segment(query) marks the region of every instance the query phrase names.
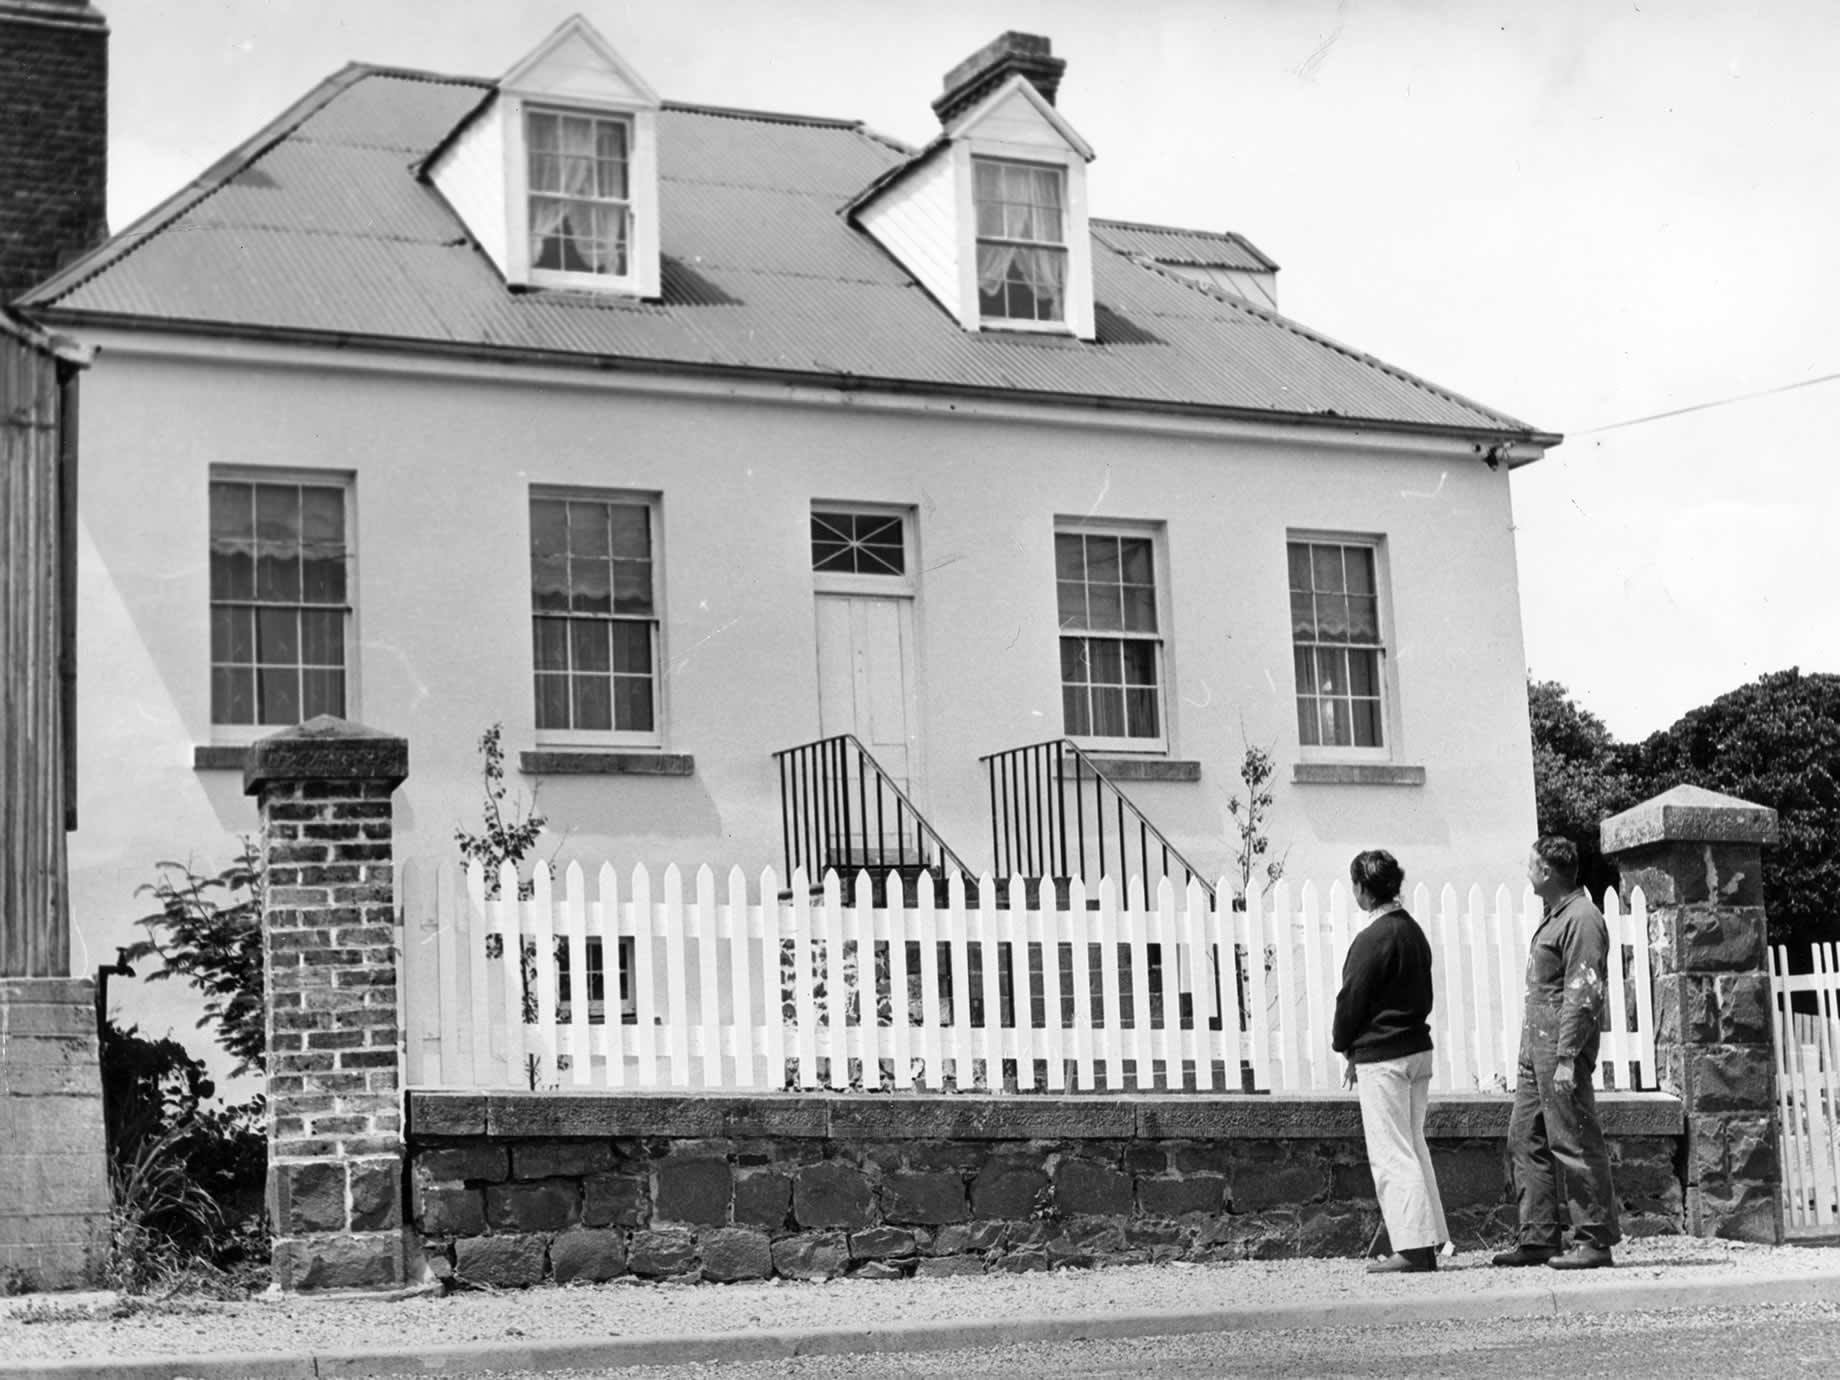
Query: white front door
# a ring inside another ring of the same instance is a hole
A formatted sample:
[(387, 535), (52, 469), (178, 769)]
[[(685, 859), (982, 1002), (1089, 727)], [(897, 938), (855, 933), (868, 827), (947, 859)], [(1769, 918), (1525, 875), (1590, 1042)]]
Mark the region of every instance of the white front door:
[(848, 733), (855, 736), (902, 791), (911, 797), (918, 754), (915, 717), (914, 626), (912, 598), (819, 592), (816, 597), (820, 734), (825, 737)]

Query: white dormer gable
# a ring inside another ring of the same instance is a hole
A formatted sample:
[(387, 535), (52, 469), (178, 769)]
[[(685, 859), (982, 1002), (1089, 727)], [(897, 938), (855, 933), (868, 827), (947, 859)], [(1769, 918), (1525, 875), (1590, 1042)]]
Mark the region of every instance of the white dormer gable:
[(1054, 151), (1075, 153), (1085, 163), (1096, 157), (1091, 147), (1025, 76), (1013, 74), (981, 102), (960, 114), (946, 126), (945, 133), (949, 139), (976, 139), (995, 144), (1008, 143), (1018, 148), (1043, 152)]
[(659, 205), (657, 151), (658, 95), (587, 20), (578, 15), (566, 21), (499, 80), (491, 98), (431, 161), (427, 172), (509, 284), (519, 287), (562, 288), (653, 298), (660, 293)]
[(853, 209), (856, 222), (877, 240), (968, 330), (1042, 332), (1096, 338), (1086, 172), (1095, 152), (1027, 76), (1014, 72), (946, 122), (942, 135), (901, 174), (873, 191)]

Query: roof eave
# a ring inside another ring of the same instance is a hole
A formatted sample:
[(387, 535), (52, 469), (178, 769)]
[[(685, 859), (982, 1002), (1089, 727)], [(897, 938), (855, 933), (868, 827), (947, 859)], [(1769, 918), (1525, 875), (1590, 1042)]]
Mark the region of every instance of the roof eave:
[(1543, 432), (1521, 420), (1326, 335), (1278, 312), (1258, 306), (1228, 291), (1164, 269), (1154, 262), (1107, 247), (1108, 251), (1146, 272), (1150, 272), (1237, 310), (1251, 314), (1437, 397), (1498, 420), (1503, 433), (1550, 438), (1545, 444), (1556, 445), (1563, 439), (1559, 434)]
[(155, 321), (140, 316), (49, 307), (35, 315), (65, 326), (131, 330), (456, 359), (561, 367), (582, 370), (752, 381), (849, 391), (880, 391), (901, 395), (943, 397), (1166, 416), (1177, 416), (1422, 436), (1473, 442), (1480, 457), (1493, 450), (1513, 468), (1538, 458), (1538, 454), (1518, 458), (1528, 449), (1540, 451), (1560, 443), (1562, 436), (1526, 428), (1464, 426), (1318, 413), (1125, 398), (1115, 396), (948, 383), (811, 370), (781, 369), (570, 352), (284, 327), (170, 319)]

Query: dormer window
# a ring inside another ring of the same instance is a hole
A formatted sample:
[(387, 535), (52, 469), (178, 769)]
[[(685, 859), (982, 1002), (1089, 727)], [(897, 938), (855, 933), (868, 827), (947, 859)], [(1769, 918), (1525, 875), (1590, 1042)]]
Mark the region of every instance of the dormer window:
[(895, 170), (878, 177), (845, 207), (852, 222), (874, 237), (967, 332), (1032, 332), (1091, 341), (1097, 337), (1086, 167), (1094, 152), (1053, 105), (1064, 63), (1052, 56), (1047, 38), (1008, 32), (947, 74), (944, 94), (932, 104), (943, 125), (942, 135)]
[(525, 138), (528, 160), (529, 260), (533, 275), (548, 273), (628, 277), (632, 212), (630, 186), (631, 123), (627, 118), (526, 107)]
[(973, 158), (979, 312), (984, 321), (1061, 323), (1066, 319), (1067, 251), (1064, 168), (984, 158)]
[(655, 300), (661, 291), (661, 218), (658, 170), (658, 96), (585, 19), (570, 18), (500, 80), (492, 94), (428, 158), (424, 173), (451, 205), (510, 288), (555, 289)]

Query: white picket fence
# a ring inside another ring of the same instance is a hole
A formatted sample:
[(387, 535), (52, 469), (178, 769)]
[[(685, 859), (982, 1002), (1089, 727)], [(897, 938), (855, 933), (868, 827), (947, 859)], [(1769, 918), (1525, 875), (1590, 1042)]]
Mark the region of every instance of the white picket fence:
[[(1830, 1231), (1840, 1220), (1840, 944), (1813, 944), (1810, 972), (1791, 974), (1788, 949), (1777, 945), (1771, 949), (1770, 968), (1785, 1225), (1792, 1230)], [(1814, 1011), (1794, 1011), (1792, 994), (1805, 994)]]
[[(1091, 892), (1076, 878), (1066, 910), (1028, 905), (1023, 882), (950, 882), (941, 897), (922, 876), (916, 904), (905, 907), (898, 878), (888, 878), (885, 906), (866, 873), (851, 888), (829, 873), (817, 898), (799, 872), (784, 893), (770, 868), (752, 893), (738, 868), (719, 893), (714, 872), (666, 869), (657, 892), (644, 868), (625, 881), (604, 864), (590, 883), (577, 863), (556, 880), (540, 865), (523, 886), (508, 867), (490, 899), (484, 872), (406, 865), (401, 872), (407, 1077), (411, 1086), (460, 1088), (835, 1089), (1014, 1092), (1076, 1090), (1339, 1091), (1343, 1065), (1328, 1044), (1347, 941), (1363, 920), (1344, 886), (1280, 885), (1242, 910), (1215, 908), (1197, 883), (1180, 893), (1162, 881), (1147, 912), (1124, 904), (1111, 878)], [(1407, 900), (1436, 951), (1435, 1088), (1446, 1092), (1506, 1091), (1516, 1080), (1525, 954), (1540, 911), (1532, 892), (1430, 890), (1420, 884)], [(1655, 1087), (1646, 912), (1639, 892), (1627, 916), (1613, 905), (1602, 1081), (1618, 1087)], [(524, 954), (522, 981), (504, 956)]]

